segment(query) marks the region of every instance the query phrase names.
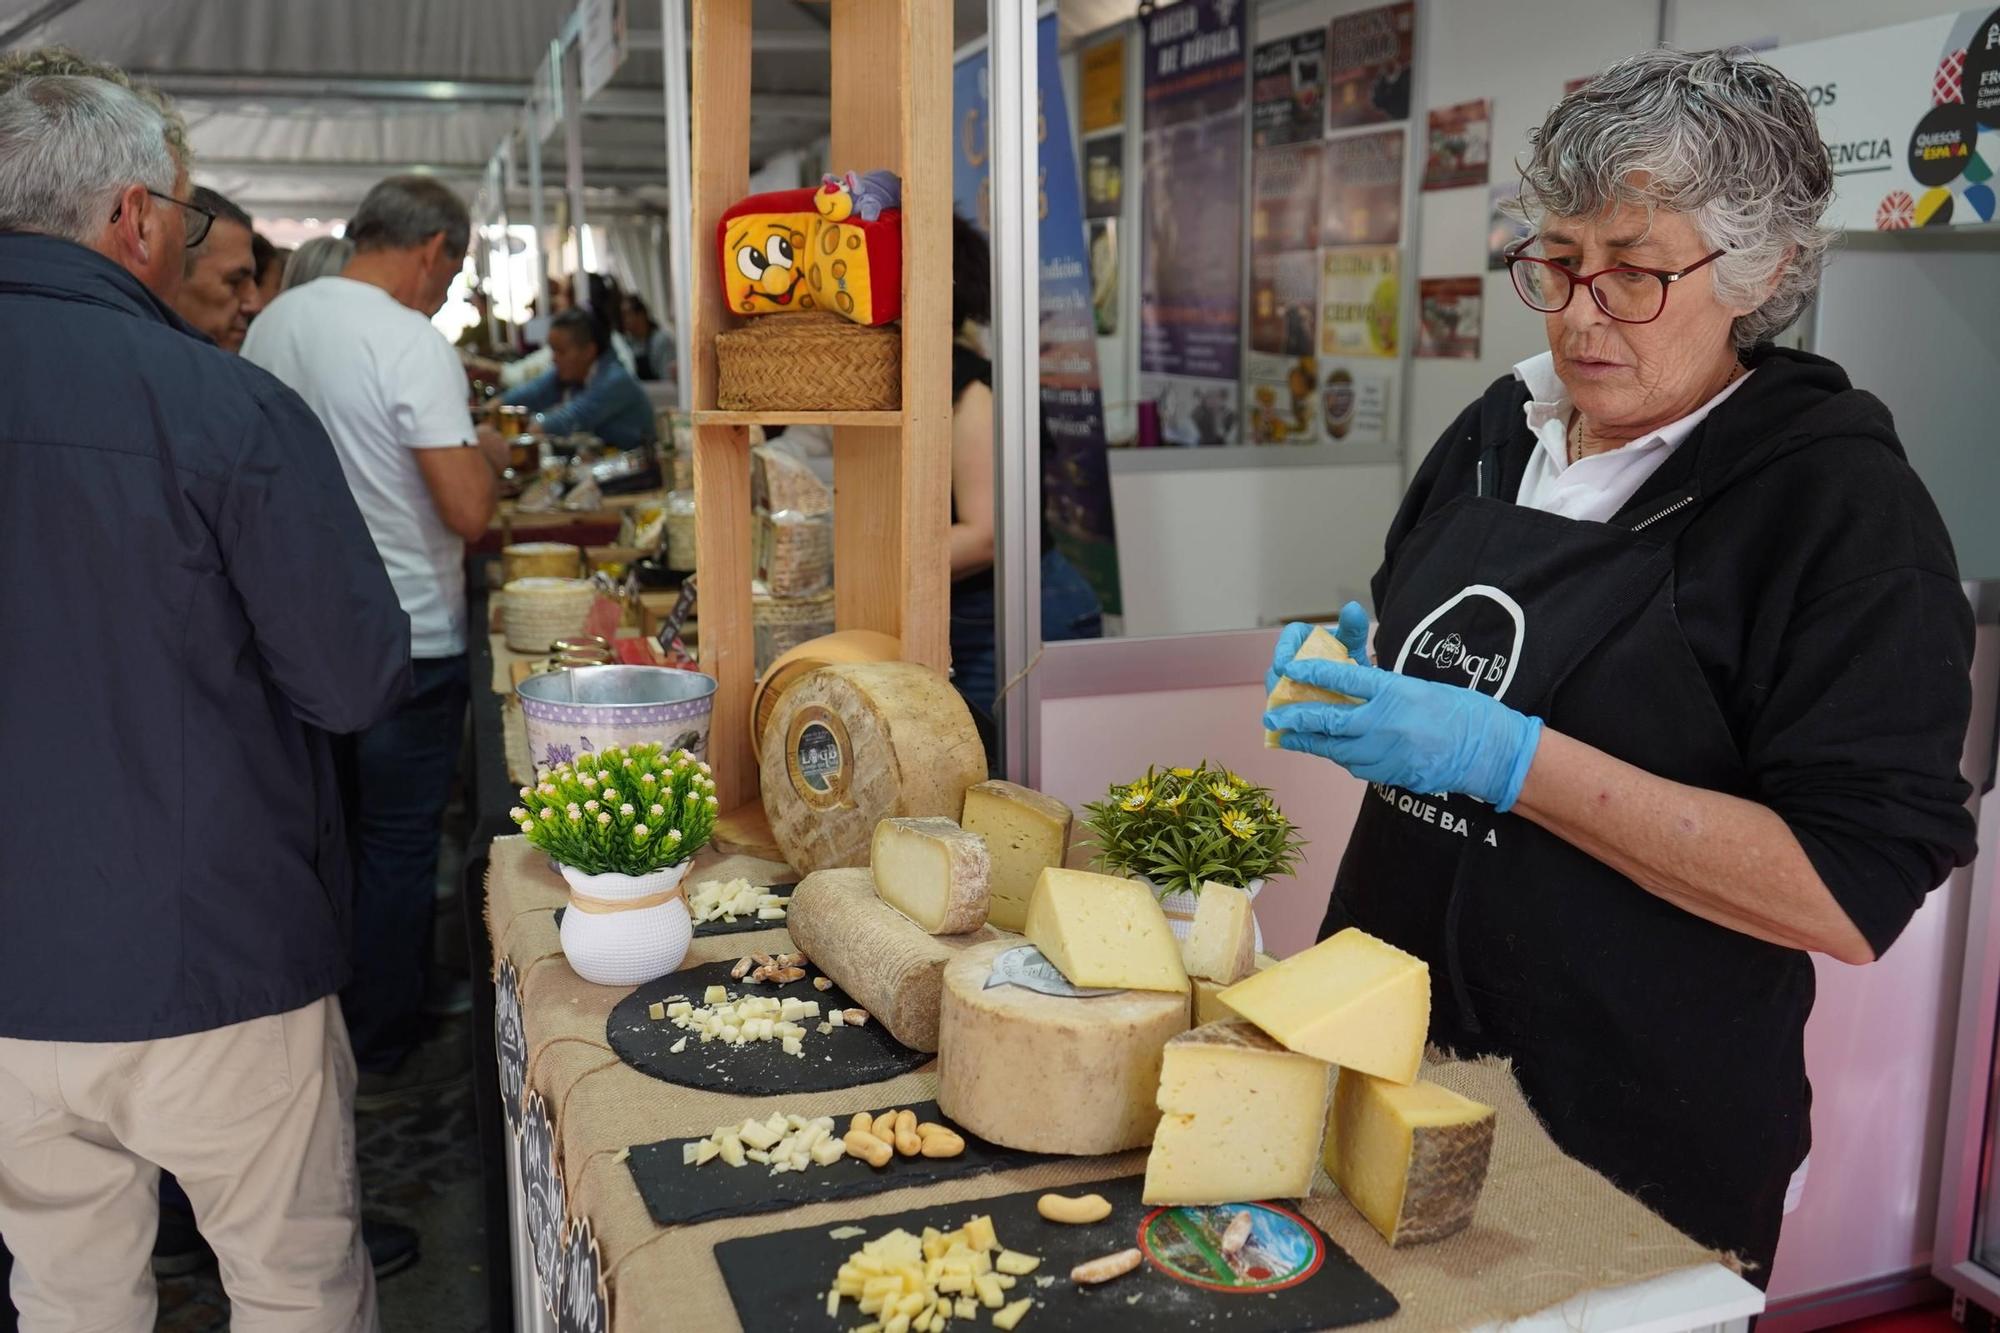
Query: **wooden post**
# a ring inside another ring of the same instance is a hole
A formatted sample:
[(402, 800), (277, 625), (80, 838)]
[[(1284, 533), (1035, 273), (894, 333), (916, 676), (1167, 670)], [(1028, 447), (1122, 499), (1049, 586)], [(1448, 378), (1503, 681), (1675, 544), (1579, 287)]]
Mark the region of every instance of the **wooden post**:
[[(755, 673), (750, 589), (752, 556), (748, 432), (743, 426), (697, 425), (694, 462), (698, 536), (700, 665), (718, 680), (709, 746), (720, 807), (730, 811), (757, 795), (757, 761), (751, 738), (750, 715)], [(693, 269), (692, 331), (694, 410), (716, 407), (715, 335), (727, 326), (726, 303), (713, 253), (720, 215), (748, 191), (751, 37), (750, 0), (693, 0), (691, 77)]]

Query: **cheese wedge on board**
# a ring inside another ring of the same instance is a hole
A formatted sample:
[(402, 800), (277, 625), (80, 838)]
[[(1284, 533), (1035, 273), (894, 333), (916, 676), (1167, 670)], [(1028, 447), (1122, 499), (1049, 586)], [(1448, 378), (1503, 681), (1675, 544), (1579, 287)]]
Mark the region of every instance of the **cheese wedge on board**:
[(1110, 1154), (1147, 1145), (1160, 1118), (1156, 1103), (1163, 1050), (1170, 1039), (1188, 1029), (1188, 1006), (1184, 995), (1139, 990), (1089, 997), (1051, 995), (1015, 984), (986, 985), (1001, 954), (1026, 947), (1018, 937), (1004, 936), (961, 951), (945, 968), (938, 1050), (938, 1103), (947, 1118), (992, 1142), (1033, 1152), (1080, 1155)]
[(943, 817), (885, 819), (875, 827), (870, 860), (876, 888), (881, 898), (931, 934), (950, 935), (978, 929), (987, 921), (990, 861), (984, 840)]
[(1217, 998), (1291, 1050), (1405, 1085), (1416, 1081), (1427, 1037), (1430, 1007), (1430, 979), (1424, 961), (1351, 927), (1228, 988)]
[(815, 968), (833, 980), (898, 1041), (915, 1050), (935, 1053), (939, 1044), (939, 1020), (944, 969), (951, 960), (972, 947), (1002, 938), (989, 928), (944, 937), (928, 933), (879, 897), (871, 873), (865, 869), (834, 869), (809, 875), (794, 890), (784, 924), (796, 947), (807, 954)]
[[(1280, 676), (1277, 684), (1267, 696), (1266, 711), (1287, 705), (1308, 702), (1357, 704), (1361, 701), (1350, 696), (1311, 686)], [(1296, 653), (1293, 660), (1330, 660), (1351, 662), (1352, 658), (1347, 649), (1328, 627), (1321, 626), (1314, 629)], [(1281, 748), (1280, 739), (1283, 733), (1266, 730), (1265, 748)]]
[(1344, 1194), (1392, 1246), (1436, 1241), (1464, 1229), (1472, 1220), (1489, 1165), (1496, 1118), (1494, 1110), (1426, 1080), (1402, 1087), (1349, 1069), (1340, 1071), (1325, 1141), (1324, 1166)]
[(1157, 1102), (1162, 1115), (1147, 1162), (1143, 1199), (1147, 1204), (1200, 1205), (1302, 1197), (1310, 1192), (1319, 1159), (1334, 1071), (1326, 1063), (1285, 1049), (1249, 1023), (1226, 1021), (1197, 1028), (1166, 1043)]
[(1187, 995), (1189, 983), (1176, 938), (1152, 890), (1138, 881), (1050, 866), (1042, 872), (1030, 902), (1023, 933), (1074, 986), (1081, 988), (1119, 988), (1164, 991)]
[(1255, 920), (1250, 896), (1242, 889), (1207, 881), (1198, 896), (1196, 912), (1187, 939), (1181, 943), (1184, 967), (1191, 978), (1206, 978), (1227, 984), (1240, 980), (1255, 970)]
[(1004, 929), (1020, 932), (1025, 923), (1028, 904), (1043, 869), (1065, 864), (1073, 826), (1073, 814), (1065, 803), (1014, 783), (994, 780), (976, 784), (966, 791), (962, 827), (985, 838), (991, 860), (989, 922)]

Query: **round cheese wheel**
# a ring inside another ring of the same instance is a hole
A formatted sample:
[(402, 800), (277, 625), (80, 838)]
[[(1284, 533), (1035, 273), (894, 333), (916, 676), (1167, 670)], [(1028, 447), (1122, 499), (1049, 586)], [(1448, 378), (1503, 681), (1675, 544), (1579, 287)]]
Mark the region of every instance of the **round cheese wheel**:
[(825, 667), (808, 674), (789, 690), (775, 707), (760, 750), (763, 800), (775, 840), (794, 869), (804, 873), (868, 864), (875, 824), (897, 816), (959, 816), (967, 789), (987, 777), (987, 758), (968, 707), (942, 675), (913, 663), (890, 662)]
[(823, 666), (896, 661), (901, 657), (900, 641), (892, 636), (869, 630), (847, 630), (809, 640), (780, 654), (764, 672), (757, 685), (753, 701), (753, 744), (761, 747), (772, 715), (783, 697), (802, 677)]
[(503, 584), (530, 577), (574, 578), (581, 568), (582, 552), (576, 545), (554, 542), (511, 543), (503, 548)]
[(1023, 942), (1005, 939), (966, 950), (945, 967), (939, 1034), (939, 1106), (948, 1118), (990, 1141), (1026, 1151), (1076, 1155), (1110, 1154), (1150, 1144), (1160, 1117), (1157, 1100), (1164, 1046), (1171, 1038), (1189, 1029), (1190, 1010), (1186, 995), (1132, 990), (1085, 998), (1054, 996), (1013, 984), (986, 986), (997, 957)]

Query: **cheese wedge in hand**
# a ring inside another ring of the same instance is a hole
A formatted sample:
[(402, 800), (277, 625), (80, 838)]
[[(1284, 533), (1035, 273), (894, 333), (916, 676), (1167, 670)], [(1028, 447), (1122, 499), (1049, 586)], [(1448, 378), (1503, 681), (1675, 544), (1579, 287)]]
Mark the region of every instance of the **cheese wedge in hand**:
[[(1266, 711), (1287, 705), (1308, 702), (1357, 704), (1361, 701), (1350, 696), (1314, 687), (1281, 676), (1267, 698)], [(1329, 628), (1322, 626), (1314, 629), (1296, 653), (1293, 660), (1326, 660), (1352, 662), (1351, 654)], [(1265, 734), (1265, 748), (1281, 749), (1280, 738), (1283, 733), (1267, 730)]]

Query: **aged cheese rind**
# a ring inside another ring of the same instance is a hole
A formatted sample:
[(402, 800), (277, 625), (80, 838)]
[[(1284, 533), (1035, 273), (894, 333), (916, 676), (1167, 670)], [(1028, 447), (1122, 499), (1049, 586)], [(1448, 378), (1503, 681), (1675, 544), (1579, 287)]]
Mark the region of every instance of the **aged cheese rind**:
[(1130, 991), (1090, 998), (1055, 997), (1009, 984), (985, 989), (995, 958), (1022, 941), (1005, 937), (961, 951), (946, 967), (938, 1050), (939, 1104), (946, 1117), (987, 1140), (1026, 1151), (1092, 1156), (1140, 1147), (1150, 1142), (1159, 1118), (1156, 1102), (1163, 1048), (1189, 1026), (1186, 997), (1162, 992)]
[(1208, 882), (1203, 885), (1188, 938), (1182, 942), (1183, 963), (1190, 978), (1203, 977), (1230, 985), (1255, 971), (1255, 920), (1250, 896), (1239, 888)]
[(1300, 1197), (1310, 1193), (1325, 1124), (1334, 1070), (1323, 1062), (1288, 1050), (1240, 1019), (1207, 1025), (1172, 1039), (1165, 1049), (1157, 1101), (1162, 1115), (1148, 1160), (1143, 1199), (1147, 1204), (1200, 1205)]
[(1042, 872), (1029, 905), (1023, 932), (1073, 985), (1082, 988), (1125, 988), (1188, 993), (1189, 985), (1178, 942), (1152, 890), (1137, 881), (1051, 866)]
[[(1309, 702), (1359, 704), (1361, 700), (1339, 693), (1310, 686), (1281, 675), (1277, 684), (1269, 694), (1266, 703), (1266, 712), (1286, 705)], [(1329, 628), (1322, 626), (1315, 628), (1301, 646), (1293, 660), (1327, 660), (1352, 662), (1350, 653)], [(1266, 730), (1265, 748), (1281, 749), (1280, 738), (1284, 733)]]
[(963, 951), (1002, 937), (990, 928), (952, 936), (932, 936), (878, 897), (871, 873), (865, 869), (837, 869), (810, 874), (793, 892), (786, 927), (798, 948), (901, 1044), (922, 1052), (937, 1052), (943, 975), (946, 965)]
[(1393, 1246), (1437, 1241), (1464, 1229), (1472, 1220), (1488, 1169), (1496, 1120), (1494, 1110), (1427, 1081), (1404, 1088), (1353, 1070), (1341, 1070), (1328, 1124), (1323, 1165), (1347, 1198)]
[(1429, 968), (1419, 959), (1351, 927), (1222, 991), (1219, 1000), (1291, 1050), (1406, 1085), (1415, 1081), (1423, 1054), (1430, 1012)]
[(980, 929), (988, 920), (990, 858), (984, 839), (962, 829), (949, 818), (891, 818), (878, 824), (873, 837), (871, 861), (877, 892), (884, 900), (931, 934), (959, 934)]
[(991, 858), (991, 880), (988, 919), (991, 924), (1019, 933), (1024, 927), (1029, 902), (1042, 869), (1065, 864), (1073, 826), (1073, 813), (1065, 803), (1017, 784), (998, 780), (979, 783), (967, 790), (962, 826), (985, 837)]
[[(775, 708), (760, 751), (763, 799), (774, 837), (789, 863), (801, 873), (867, 864), (876, 823), (895, 816), (958, 816), (968, 788), (986, 777), (988, 762), (968, 707), (942, 675), (908, 662), (838, 664), (814, 671), (790, 687)], [(821, 746), (815, 757), (838, 755), (832, 772), (816, 771), (826, 789), (817, 791), (800, 763), (801, 740), (808, 736)]]

